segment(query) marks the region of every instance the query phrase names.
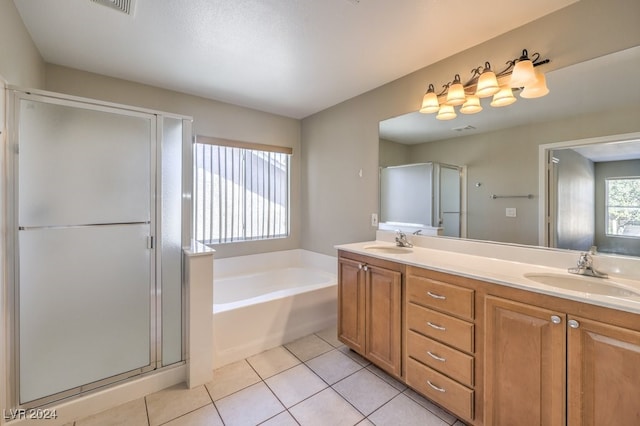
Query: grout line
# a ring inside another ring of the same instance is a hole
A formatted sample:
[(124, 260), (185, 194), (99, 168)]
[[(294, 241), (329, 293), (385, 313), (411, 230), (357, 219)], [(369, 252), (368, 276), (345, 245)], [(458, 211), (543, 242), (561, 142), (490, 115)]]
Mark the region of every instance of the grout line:
[[(145, 411), (147, 419), (147, 425), (150, 426), (150, 418), (148, 406), (147, 401), (147, 396), (144, 396), (143, 398), (145, 406)], [(74, 424), (75, 426), (75, 423)]]

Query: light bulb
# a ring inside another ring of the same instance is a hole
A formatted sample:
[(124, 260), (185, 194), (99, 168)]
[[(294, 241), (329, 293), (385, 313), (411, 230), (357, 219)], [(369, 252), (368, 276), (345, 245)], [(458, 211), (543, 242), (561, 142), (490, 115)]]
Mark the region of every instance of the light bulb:
[(449, 87), (447, 93), (446, 104), (451, 106), (455, 106), (460, 105), (464, 103), (466, 98), (463, 85), (461, 83), (459, 74), (456, 74), (453, 81)]
[(425, 113), (434, 113), (438, 111), (440, 107), (438, 101), (436, 93), (435, 95), (434, 85), (430, 84), (427, 91), (424, 95), (421, 108), (418, 112)]
[(469, 95), (464, 103), (460, 109), (460, 112), (464, 114), (473, 114), (479, 112), (483, 109), (480, 103), (479, 97), (474, 95)]
[(526, 49), (523, 52), (521, 57), (516, 61), (510, 80), (510, 87), (513, 88), (525, 87), (526, 86), (534, 83), (536, 79), (534, 70), (533, 63), (528, 57), (528, 53)]
[(542, 97), (549, 93), (549, 90), (546, 84), (546, 78), (544, 74), (540, 72), (536, 72), (536, 81), (532, 84), (524, 87), (523, 91), (520, 93), (520, 97), (529, 99), (534, 98)]
[(485, 62), (485, 67), (482, 73), (478, 79), (475, 95), (481, 98), (491, 96), (498, 92), (500, 88), (499, 87), (495, 73), (491, 70), (489, 62)]
[(444, 104), (446, 105), (441, 106), (439, 111), (436, 117), (436, 119), (441, 120), (450, 120), (456, 118), (456, 114), (453, 106)]
[(517, 100), (513, 94), (511, 88), (508, 86), (502, 86), (499, 92), (494, 95), (491, 103), (489, 104), (493, 107), (500, 107), (509, 105), (513, 103)]

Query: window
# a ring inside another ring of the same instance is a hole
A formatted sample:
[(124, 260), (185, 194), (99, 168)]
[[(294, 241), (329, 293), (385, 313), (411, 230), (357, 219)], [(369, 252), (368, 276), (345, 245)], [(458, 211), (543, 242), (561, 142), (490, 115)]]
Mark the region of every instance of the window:
[(231, 242), (277, 238), (289, 236), (289, 182), (291, 148), (266, 146), (199, 136), (194, 148), (194, 188), (195, 200), (194, 235), (197, 240), (206, 244), (215, 244)]
[(611, 178), (605, 180), (606, 198), (606, 234), (610, 236), (640, 237), (640, 177), (631, 177), (627, 178)]

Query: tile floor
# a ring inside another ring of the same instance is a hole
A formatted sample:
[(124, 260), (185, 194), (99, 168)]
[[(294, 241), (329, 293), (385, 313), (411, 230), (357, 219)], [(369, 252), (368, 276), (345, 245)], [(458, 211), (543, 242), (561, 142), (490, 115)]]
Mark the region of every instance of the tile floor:
[(336, 339), (335, 328), (330, 328), (213, 371), (215, 380), (203, 386), (188, 390), (183, 383), (84, 419), (77, 420), (74, 426), (121, 425), (164, 425), (173, 426), (228, 425), (311, 425), (378, 425), (463, 426), (462, 422), (417, 394), (350, 350)]

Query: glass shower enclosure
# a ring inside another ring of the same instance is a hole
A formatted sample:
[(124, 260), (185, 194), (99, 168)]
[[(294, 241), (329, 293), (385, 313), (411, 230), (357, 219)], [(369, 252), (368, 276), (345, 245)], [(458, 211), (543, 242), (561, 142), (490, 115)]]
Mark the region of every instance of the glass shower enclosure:
[(14, 90), (10, 98), (11, 132), (9, 203), (10, 262), (13, 298), (13, 365), (16, 406), (38, 406), (144, 373), (184, 359), (183, 338), (181, 264), (181, 247), (188, 242), (189, 232), (184, 230), (182, 216), (190, 213), (183, 197), (184, 139), (190, 140), (190, 119), (50, 94)]

